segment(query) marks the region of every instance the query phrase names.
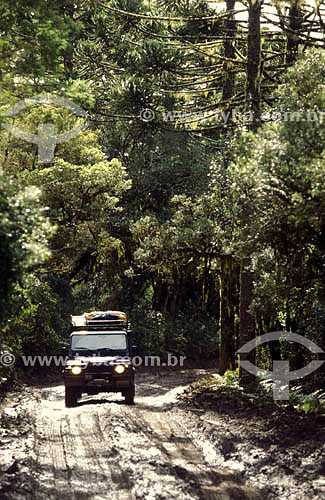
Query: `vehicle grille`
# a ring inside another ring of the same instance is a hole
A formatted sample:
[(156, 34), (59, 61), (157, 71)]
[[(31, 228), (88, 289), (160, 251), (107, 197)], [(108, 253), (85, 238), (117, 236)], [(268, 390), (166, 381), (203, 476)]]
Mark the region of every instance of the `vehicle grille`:
[(86, 368), (85, 373), (89, 374), (93, 373), (94, 374), (100, 373), (101, 374), (106, 374), (104, 373), (110, 374), (113, 372), (112, 367), (108, 366), (104, 364), (95, 364), (89, 363)]

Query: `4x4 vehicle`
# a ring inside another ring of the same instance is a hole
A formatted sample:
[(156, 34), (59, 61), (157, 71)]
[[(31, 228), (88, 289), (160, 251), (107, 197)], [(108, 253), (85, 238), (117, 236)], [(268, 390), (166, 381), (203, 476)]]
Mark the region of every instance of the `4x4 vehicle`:
[(71, 330), (69, 347), (67, 352), (68, 356), (63, 372), (65, 388), (65, 403), (67, 407), (75, 406), (82, 394), (94, 395), (103, 392), (121, 392), (127, 404), (133, 404), (135, 392), (135, 369), (132, 363), (132, 355), (130, 341), (130, 331), (127, 327), (126, 314), (118, 311), (101, 312), (87, 313), (81, 316), (71, 316)]

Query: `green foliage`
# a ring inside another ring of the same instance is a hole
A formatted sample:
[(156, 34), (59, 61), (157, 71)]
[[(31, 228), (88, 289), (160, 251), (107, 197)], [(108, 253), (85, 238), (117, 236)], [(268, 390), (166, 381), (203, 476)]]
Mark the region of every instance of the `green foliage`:
[[(6, 313), (9, 318), (3, 329), (3, 342), (16, 356), (27, 355), (43, 355), (57, 353), (60, 343), (68, 331), (67, 319), (74, 307), (70, 287), (75, 278), (76, 282), (89, 278), (89, 270), (95, 276), (104, 261), (112, 260), (112, 266), (123, 256), (123, 246), (120, 240), (110, 235), (108, 225), (110, 218), (121, 213), (119, 199), (131, 184), (127, 177), (126, 170), (117, 159), (108, 160), (99, 145), (99, 131), (87, 130), (71, 141), (58, 145), (53, 164), (43, 165), (35, 162), (35, 146), (19, 141), (3, 132), (0, 137), (4, 146), (2, 162), (6, 177), (6, 196), (3, 200), (3, 213), (0, 226), (6, 236), (2, 241), (2, 251), (10, 260), (8, 283), (12, 285), (12, 292), (7, 285), (3, 293), (7, 303)], [(64, 109), (51, 105), (46, 107), (36, 106), (15, 119), (19, 126), (32, 132), (37, 130), (38, 123), (53, 122), (59, 133), (75, 126), (77, 120)], [(17, 188), (18, 184), (26, 187)]]
[(1, 290), (0, 294), (1, 302), (1, 307), (0, 312), (3, 317), (4, 310), (3, 309), (12, 285), (21, 277), (25, 275), (49, 256), (49, 252), (47, 244), (47, 240), (53, 229), (47, 216), (47, 212), (40, 204), (40, 192), (36, 187), (19, 188), (11, 179), (0, 174), (0, 194), (1, 206), (0, 221), (1, 247), (1, 255), (3, 267), (3, 278), (1, 281)]
[[(323, 279), (324, 253), (324, 221), (325, 197), (322, 179), (325, 173), (324, 150), (324, 128), (320, 113), (324, 106), (323, 74), (325, 61), (323, 51), (315, 50), (305, 53), (283, 78), (284, 83), (276, 94), (277, 101), (276, 108), (282, 118), (277, 121), (264, 124), (256, 134), (243, 134), (238, 147), (238, 156), (231, 168), (232, 184), (231, 188), (234, 214), (238, 219), (245, 213), (244, 223), (235, 225), (234, 241), (238, 252), (249, 252), (252, 258), (255, 275), (255, 298), (253, 307), (261, 333), (285, 329), (299, 333), (318, 342), (324, 348), (323, 328), (319, 322), (324, 306), (324, 283)], [(282, 352), (284, 359), (292, 359), (294, 368), (302, 367), (309, 354), (299, 352), (295, 346)], [(318, 120), (309, 119), (317, 113)]]
[[(48, 209), (48, 214), (52, 222), (57, 225), (58, 229), (51, 239), (52, 258), (51, 268), (61, 269), (60, 273), (71, 273), (73, 277), (78, 275), (79, 271), (88, 272), (104, 259), (106, 255), (121, 251), (122, 245), (117, 238), (111, 237), (107, 229), (108, 222), (112, 216), (121, 212), (121, 207), (118, 206), (120, 197), (131, 187), (131, 182), (127, 178), (126, 170), (117, 159), (108, 160), (99, 144), (100, 131), (88, 129), (72, 139), (57, 146), (53, 163), (48, 165), (38, 163), (35, 158), (36, 146), (26, 143), (21, 148), (21, 142), (10, 136), (2, 135), (6, 150), (6, 158), (3, 165), (6, 171), (28, 186), (38, 186), (41, 193), (41, 201)], [(36, 132), (38, 123), (54, 123), (58, 134), (75, 127), (80, 122), (68, 110), (59, 106), (49, 105), (47, 106), (36, 106), (15, 118), (15, 124), (31, 132)]]
[(10, 207), (7, 199), (5, 195), (1, 192), (0, 203), (1, 212), (0, 227), (0, 257), (2, 270), (2, 276), (0, 292), (1, 310), (3, 306), (3, 302), (6, 298), (8, 294), (9, 290), (10, 283), (13, 281), (14, 277), (13, 261), (14, 257), (14, 250), (12, 246), (9, 229), (9, 219), (8, 215), (10, 212)]
[[(134, 324), (139, 346), (146, 353), (173, 351), (201, 357), (213, 352), (216, 335), (220, 328), (220, 302), (228, 312), (234, 335), (239, 313), (237, 273), (230, 281), (224, 268), (227, 259), (237, 264), (242, 257), (250, 255), (255, 276), (255, 299), (252, 307), (260, 333), (284, 328), (302, 334), (324, 346), (324, 254), (325, 250), (324, 147), (324, 128), (322, 122), (308, 120), (308, 111), (323, 110), (325, 62), (322, 51), (305, 51), (302, 58), (284, 76), (279, 90), (272, 95), (285, 65), (291, 29), (280, 31), (275, 40), (266, 27), (263, 34), (261, 87), (264, 110), (301, 114), (301, 120), (277, 120), (264, 124), (256, 134), (247, 133), (242, 118), (220, 124), (220, 111), (246, 109), (247, 33), (241, 28), (229, 28), (229, 19), (206, 2), (119, 0), (108, 2), (18, 0), (14, 8), (8, 0), (0, 5), (1, 24), (0, 102), (2, 112), (24, 97), (47, 91), (65, 96), (89, 111), (89, 129), (68, 142), (56, 145), (54, 161), (50, 164), (37, 163), (37, 147), (0, 131), (1, 163), (5, 177), (0, 178), (0, 260), (4, 271), (0, 291), (0, 301), (11, 303), (10, 322), (6, 324), (7, 341), (16, 353), (33, 352), (38, 344), (42, 353), (56, 349), (65, 325), (66, 303), (72, 312), (111, 307), (135, 311)], [(57, 105), (31, 107), (14, 118), (16, 126), (35, 133), (39, 123), (53, 123), (58, 134), (73, 128), (80, 120)], [(296, 367), (309, 357), (294, 346), (281, 345), (280, 354)], [(188, 113), (189, 121), (163, 119), (170, 110)], [(221, 389), (229, 392), (236, 383), (228, 372)], [(151, 121), (141, 119), (141, 110), (150, 108), (155, 115)], [(271, 363), (271, 350), (264, 349), (260, 356), (264, 364)], [(233, 55), (228, 57), (226, 44), (231, 42)], [(308, 36), (308, 14), (303, 29)], [(290, 14), (282, 20), (290, 26)], [(270, 397), (262, 389), (259, 398)], [(225, 90), (233, 96), (224, 100)], [(291, 48), (290, 57), (299, 49)]]
[(84, 2), (67, 0), (63, 2), (59, 1), (33, 0), (27, 2), (16, 0), (14, 8), (11, 1), (3, 0), (0, 8), (1, 26), (1, 43), (0, 88), (8, 89), (9, 85), (19, 96), (26, 92), (26, 88), (33, 89), (33, 93), (38, 93), (41, 89), (46, 90), (63, 87), (61, 82), (74, 76), (73, 48), (81, 36), (86, 22), (88, 22), (90, 6), (86, 6)]
[(71, 303), (71, 298), (69, 295), (69, 291), (63, 281), (53, 276), (34, 275), (25, 280), (23, 285), (16, 284), (11, 298), (10, 307), (11, 316), (7, 321), (4, 327), (4, 340), (7, 346), (9, 346), (16, 356), (27, 355), (52, 355), (59, 352), (59, 346), (63, 339), (67, 338), (69, 331), (69, 324), (68, 317), (70, 313)]
[(218, 344), (217, 334), (218, 326), (216, 321), (213, 317), (206, 313), (201, 313), (194, 317), (194, 312), (190, 311), (193, 317), (189, 322), (189, 315), (184, 313), (179, 313), (174, 317), (169, 313), (164, 313), (152, 310), (150, 302), (146, 301), (139, 306), (132, 313), (132, 324), (134, 340), (140, 352), (146, 355), (155, 355), (166, 356), (167, 352), (184, 355), (189, 359), (199, 361), (204, 364), (205, 360), (211, 359), (215, 359)]
[(325, 407), (325, 390), (317, 390), (309, 394), (304, 394), (304, 386), (296, 386), (290, 394), (290, 404), (293, 405), (296, 410), (307, 414), (312, 413), (320, 413), (324, 411)]
[(202, 379), (190, 385), (188, 389), (180, 397), (180, 399), (190, 404), (197, 401), (203, 403), (214, 401), (217, 402), (218, 399), (237, 400), (250, 403), (256, 406), (272, 406), (276, 409), (293, 408), (299, 412), (310, 413), (318, 413), (324, 411), (325, 407), (325, 390), (318, 390), (306, 395), (303, 386), (296, 386), (290, 389), (288, 401), (277, 401), (273, 399), (273, 384), (272, 380), (258, 378), (254, 386), (248, 387), (240, 384), (238, 369), (234, 371), (229, 370), (222, 376), (216, 374)]
[(219, 256), (220, 241), (222, 232), (216, 222), (215, 216), (216, 210), (216, 200), (211, 196), (204, 196), (194, 200), (181, 195), (173, 198), (174, 211), (169, 219), (162, 225), (156, 217), (147, 216), (137, 220), (131, 229), (134, 238), (137, 243), (137, 249), (134, 254), (136, 268), (148, 270), (161, 281), (176, 286), (183, 275), (193, 275), (201, 284), (201, 305), (202, 309), (206, 308), (209, 300), (209, 289), (208, 284), (215, 271), (215, 267), (212, 263), (213, 259)]
[[(4, 349), (17, 355), (24, 352), (24, 344), (35, 327), (35, 320), (42, 298), (32, 299), (32, 294), (36, 291), (30, 284), (33, 280), (33, 271), (49, 258), (48, 239), (53, 231), (53, 227), (50, 223), (47, 212), (40, 204), (40, 190), (35, 187), (22, 188), (8, 176), (0, 175), (0, 201), (1, 205), (0, 218), (0, 254), (2, 269), (2, 275), (0, 289), (0, 319), (1, 323), (0, 344), (0, 352)], [(44, 339), (43, 325), (39, 325), (39, 337), (35, 344), (41, 346), (45, 344), (51, 345), (48, 338)], [(13, 368), (7, 369), (1, 365), (0, 374), (6, 380), (16, 374)]]
[(222, 397), (240, 400), (245, 399), (244, 389), (239, 384), (238, 370), (233, 372), (228, 370), (223, 376), (216, 374), (204, 378), (190, 385), (189, 388), (184, 391), (184, 394), (180, 395), (180, 399), (189, 402), (197, 400), (214, 400)]

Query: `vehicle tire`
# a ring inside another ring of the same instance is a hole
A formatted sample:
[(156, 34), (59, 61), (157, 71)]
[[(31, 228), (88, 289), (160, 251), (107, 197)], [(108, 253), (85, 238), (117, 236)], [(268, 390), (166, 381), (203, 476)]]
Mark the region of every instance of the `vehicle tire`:
[(78, 392), (79, 392), (76, 388), (72, 387), (65, 387), (65, 406), (68, 407), (73, 407), (76, 405), (78, 396)]
[(132, 405), (134, 404), (135, 388), (133, 385), (132, 387), (124, 391), (125, 401), (126, 404), (128, 405)]

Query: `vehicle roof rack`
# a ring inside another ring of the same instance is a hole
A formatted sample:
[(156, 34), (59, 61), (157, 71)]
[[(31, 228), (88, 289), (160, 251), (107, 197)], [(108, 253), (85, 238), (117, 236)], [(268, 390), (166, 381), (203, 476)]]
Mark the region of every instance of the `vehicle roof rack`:
[(72, 330), (81, 329), (113, 329), (117, 327), (121, 327), (124, 329), (128, 329), (128, 322), (126, 313), (119, 311), (110, 311), (95, 311), (81, 315), (77, 316), (70, 315), (71, 328)]
[(128, 326), (122, 325), (124, 326), (116, 325), (108, 325), (110, 326), (98, 325), (100, 326), (95, 325), (77, 326), (71, 325), (70, 330), (71, 332), (84, 331), (99, 331), (97, 332), (106, 331), (120, 331), (122, 330), (127, 333), (130, 333), (131, 330), (126, 327)]

